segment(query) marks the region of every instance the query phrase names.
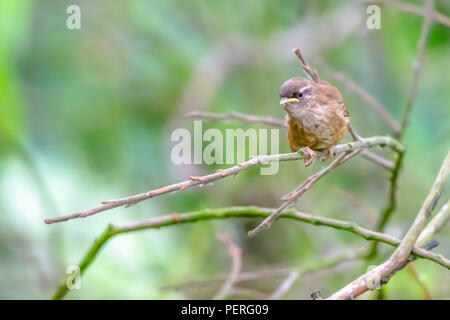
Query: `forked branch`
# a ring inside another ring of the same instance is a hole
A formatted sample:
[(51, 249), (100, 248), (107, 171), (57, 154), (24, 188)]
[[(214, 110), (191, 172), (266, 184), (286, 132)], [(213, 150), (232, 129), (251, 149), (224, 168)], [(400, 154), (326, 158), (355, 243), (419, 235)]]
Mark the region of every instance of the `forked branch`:
[[(93, 262), (107, 241), (117, 235), (134, 232), (141, 230), (156, 229), (188, 223), (192, 223), (206, 220), (219, 219), (242, 218), (264, 218), (270, 215), (274, 209), (255, 207), (236, 207), (213, 209), (206, 209), (189, 213), (165, 215), (146, 220), (126, 223), (121, 225), (109, 225), (106, 229), (94, 242), (83, 258), (79, 265), (80, 269), (80, 275), (83, 275), (86, 270)], [(400, 244), (400, 240), (387, 234), (380, 233), (361, 227), (354, 223), (335, 219), (327, 218), (300, 212), (293, 210), (282, 213), (280, 218), (298, 221), (318, 226), (324, 226), (349, 232), (359, 236), (367, 240), (375, 240), (395, 247)], [(427, 259), (436, 262), (450, 270), (450, 261), (442, 256), (436, 254), (424, 249), (415, 247), (412, 251), (415, 257)], [(54, 294), (53, 299), (62, 299), (68, 291), (67, 283), (65, 279)]]
[(413, 249), (417, 247), (417, 241), (420, 235), (424, 230), (427, 220), (431, 215), (435, 208), (439, 199), (443, 186), (450, 172), (450, 150), (443, 163), (434, 183), (412, 225), (398, 247), (387, 261), (368, 272), (335, 293), (328, 299), (354, 299), (366, 291), (375, 289), (380, 285), (386, 284), (394, 274), (406, 266), (410, 260), (409, 257)]
[[(113, 200), (103, 201), (102, 205), (91, 209), (70, 215), (52, 219), (46, 219), (45, 223), (50, 224), (78, 218), (83, 218), (118, 207), (124, 206), (127, 208), (139, 202), (165, 194), (188, 189), (188, 188), (208, 185), (216, 181), (230, 176), (234, 176), (246, 169), (257, 166), (269, 164), (273, 162), (291, 161), (303, 159), (303, 153), (300, 151), (292, 153), (271, 155), (263, 155), (255, 157), (247, 161), (232, 167), (225, 169), (220, 169), (213, 173), (203, 176), (191, 176), (188, 180), (177, 183), (124, 198)], [(402, 152), (404, 149), (403, 145), (391, 137), (371, 137), (358, 141), (334, 146), (332, 152), (334, 155), (347, 152), (352, 150), (368, 148), (375, 146), (388, 146), (397, 152)]]

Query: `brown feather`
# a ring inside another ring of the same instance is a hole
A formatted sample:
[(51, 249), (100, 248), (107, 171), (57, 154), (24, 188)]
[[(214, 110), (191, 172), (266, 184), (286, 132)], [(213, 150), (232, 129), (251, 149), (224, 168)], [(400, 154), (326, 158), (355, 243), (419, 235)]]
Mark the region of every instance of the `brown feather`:
[(341, 95), (338, 89), (324, 81), (316, 82), (307, 79), (295, 77), (289, 80), (282, 85), (280, 96), (289, 98), (294, 97), (307, 86), (311, 86), (310, 96), (306, 97), (298, 103), (293, 103), (286, 109), (288, 113), (286, 117), (286, 121), (288, 128), (288, 138), (290, 147), (292, 151), (296, 151), (301, 148), (308, 147), (314, 150), (328, 150), (343, 138), (348, 129), (349, 119), (349, 113)]

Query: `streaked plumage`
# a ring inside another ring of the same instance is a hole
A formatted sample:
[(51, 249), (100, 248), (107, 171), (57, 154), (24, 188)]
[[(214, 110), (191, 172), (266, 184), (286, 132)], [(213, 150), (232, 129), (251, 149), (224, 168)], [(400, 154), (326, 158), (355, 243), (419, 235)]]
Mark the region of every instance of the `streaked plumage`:
[(341, 140), (344, 136), (348, 129), (349, 119), (349, 114), (341, 94), (337, 88), (324, 81), (316, 82), (304, 78), (296, 77), (288, 80), (281, 86), (280, 95), (282, 99), (285, 98), (291, 101), (284, 103), (284, 107), (287, 113), (286, 118), (288, 129), (288, 137), (291, 150), (296, 151), (301, 148), (308, 147), (313, 150), (319, 151), (327, 151)]

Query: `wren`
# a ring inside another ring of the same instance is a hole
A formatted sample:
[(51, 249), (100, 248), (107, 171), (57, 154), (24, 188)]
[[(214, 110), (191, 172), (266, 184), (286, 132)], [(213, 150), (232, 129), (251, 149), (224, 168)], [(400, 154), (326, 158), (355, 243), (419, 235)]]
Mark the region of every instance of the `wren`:
[(280, 90), (280, 102), (286, 112), (286, 121), (288, 129), (288, 138), (290, 147), (293, 152), (299, 151), (303, 151), (305, 166), (308, 167), (316, 157), (316, 151), (324, 152), (325, 156), (321, 160), (327, 159), (330, 155), (330, 149), (342, 139), (347, 131), (349, 126), (349, 113), (339, 90), (330, 84), (324, 81), (315, 81), (300, 77), (294, 77), (283, 83)]

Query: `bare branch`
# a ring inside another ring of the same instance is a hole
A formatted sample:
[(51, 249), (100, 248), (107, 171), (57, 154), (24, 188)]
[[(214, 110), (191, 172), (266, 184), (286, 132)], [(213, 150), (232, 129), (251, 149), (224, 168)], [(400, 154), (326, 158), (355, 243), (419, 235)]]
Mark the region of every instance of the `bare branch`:
[(404, 114), (401, 125), (401, 129), (398, 135), (399, 140), (402, 140), (404, 134), (407, 126), (409, 122), (411, 112), (417, 95), (419, 78), (420, 78), (425, 56), (425, 49), (431, 26), (433, 20), (433, 16), (434, 0), (427, 0), (425, 7), (425, 12), (423, 25), (418, 43), (418, 56), (417, 60), (414, 64), (413, 71), (413, 75), (411, 87)]
[[(169, 185), (143, 193), (116, 200), (102, 201), (102, 205), (91, 209), (70, 215), (52, 219), (46, 219), (45, 223), (50, 224), (78, 218), (83, 218), (118, 207), (124, 206), (127, 208), (141, 201), (172, 192), (185, 190), (190, 187), (203, 186), (224, 178), (237, 175), (240, 172), (251, 167), (268, 164), (272, 162), (290, 161), (303, 159), (303, 153), (301, 151), (293, 153), (270, 155), (263, 155), (255, 157), (245, 162), (226, 169), (219, 169), (214, 173), (203, 176), (191, 176), (189, 180)], [(382, 146), (386, 145), (397, 151), (405, 148), (394, 139), (387, 137), (369, 137), (357, 142), (347, 143), (341, 145), (337, 145), (332, 148), (332, 153), (334, 155), (356, 149), (369, 148), (376, 145)]]
[(424, 281), (422, 281), (417, 273), (416, 268), (415, 270), (414, 264), (409, 263), (406, 267), (405, 269), (409, 272), (414, 279), (421, 288), (423, 292), (424, 296), (426, 300), (432, 300), (432, 297), (430, 292)]
[(225, 114), (206, 112), (196, 111), (192, 111), (187, 114), (187, 117), (195, 118), (199, 118), (207, 120), (241, 120), (247, 123), (259, 123), (277, 127), (286, 127), (286, 122), (280, 119), (267, 116), (258, 116), (249, 114), (245, 114), (233, 111), (229, 114)]
[[(308, 190), (319, 180), (333, 169), (338, 166), (346, 160), (347, 153), (343, 153), (335, 159), (332, 163), (323, 169), (309, 177), (303, 182), (293, 191), (289, 194), (283, 197), (282, 200), (284, 201), (282, 205), (277, 209), (268, 217), (261, 222), (257, 227), (252, 230), (248, 232), (248, 236), (252, 237), (262, 230), (270, 228), (271, 224), (276, 220), (283, 211), (285, 209), (291, 204), (296, 201)], [(353, 151), (352, 156), (356, 155), (360, 151)]]
[[(80, 263), (80, 275), (83, 275), (85, 271), (92, 263), (100, 251), (108, 240), (120, 234), (128, 233), (148, 229), (155, 229), (182, 224), (214, 219), (243, 218), (256, 218), (267, 217), (272, 213), (274, 209), (255, 207), (229, 207), (231, 208), (207, 209), (190, 213), (165, 215), (146, 220), (131, 222), (117, 226), (110, 224), (106, 229), (93, 243)], [(359, 226), (355, 223), (334, 219), (322, 217), (291, 210), (282, 214), (279, 218), (295, 220), (318, 226), (326, 226), (332, 228), (349, 232), (371, 241), (375, 240), (393, 246), (399, 246), (400, 240), (389, 235), (369, 230)], [(450, 261), (441, 255), (438, 255), (422, 248), (415, 247), (411, 252), (417, 257), (430, 260), (450, 269)], [(64, 297), (68, 290), (65, 279), (54, 294), (53, 299), (60, 299)]]
[[(261, 270), (244, 271), (240, 272), (239, 276), (235, 283), (236, 284), (243, 282), (263, 279), (272, 278), (281, 278), (286, 276), (294, 268), (286, 267), (273, 267), (275, 268), (259, 269)], [(160, 289), (169, 290), (167, 289), (175, 290), (179, 290), (185, 287), (202, 287), (212, 285), (216, 285), (224, 282), (228, 278), (229, 274), (222, 274), (215, 277), (209, 279), (188, 281), (184, 283), (173, 285), (169, 285), (160, 287)]]
[(445, 225), (450, 218), (450, 199), (431, 220), (427, 225), (420, 235), (417, 241), (416, 245), (421, 246), (421, 247), (427, 243), (432, 238), (434, 234), (438, 233)]
[[(353, 157), (361, 153), (363, 150), (355, 146), (363, 146), (365, 145), (370, 146), (374, 141), (379, 141), (376, 137), (365, 139), (357, 138), (361, 140), (334, 146), (331, 150), (332, 155), (342, 152), (332, 163), (323, 169), (309, 177), (303, 182), (293, 191), (281, 199), (285, 202), (281, 206), (268, 217), (261, 222), (256, 228), (248, 232), (248, 235), (252, 237), (262, 230), (270, 228), (271, 225), (276, 218), (281, 214), (283, 210), (296, 201), (319, 180), (333, 169)], [(402, 153), (404, 150), (401, 144), (395, 144), (393, 147), (396, 152)], [(386, 139), (386, 144), (391, 143), (390, 139)], [(383, 141), (386, 138), (382, 138)], [(355, 150), (352, 152), (349, 150)]]
[(300, 60), (302, 64), (302, 67), (307, 74), (308, 74), (310, 78), (316, 82), (319, 82), (320, 80), (317, 70), (309, 65), (306, 60), (303, 56), (299, 48), (297, 48), (293, 51)]
[(401, 244), (394, 253), (392, 257), (393, 260), (402, 262), (406, 260), (423, 230), (424, 230), (426, 221), (430, 217), (436, 206), (440, 196), (444, 183), (450, 172), (450, 151), (449, 151), (438, 175), (414, 222), (413, 224), (403, 239)]
[(266, 299), (271, 300), (277, 300), (279, 299), (289, 291), (294, 283), (299, 277), (300, 275), (298, 271), (291, 271), (284, 281), (280, 284), (280, 286)]
[[(390, 0), (362, 0), (362, 2), (367, 3), (372, 3), (376, 4), (376, 3), (392, 5), (394, 7), (402, 11), (419, 15), (425, 16), (426, 12), (426, 7), (424, 7), (409, 3)], [(443, 14), (436, 10), (433, 10), (432, 17), (434, 21), (445, 26), (450, 27), (450, 17)]]
[(331, 77), (344, 84), (347, 88), (349, 90), (355, 93), (361, 97), (367, 104), (369, 106), (393, 129), (396, 134), (400, 131), (400, 125), (398, 121), (388, 112), (386, 107), (384, 106), (376, 99), (369, 93), (341, 72), (335, 70), (330, 67), (321, 59), (319, 59), (319, 63), (331, 76)]
[(238, 279), (242, 264), (242, 251), (240, 247), (235, 244), (229, 234), (224, 233), (224, 234), (219, 235), (219, 240), (225, 244), (228, 248), (230, 257), (232, 258), (232, 266), (231, 271), (227, 279), (222, 286), (220, 290), (216, 294), (213, 298), (213, 300), (220, 300), (225, 298), (229, 294), (232, 289), (234, 284)]
[(362, 258), (365, 254), (365, 250), (351, 250), (353, 251), (348, 251), (334, 257), (326, 259), (313, 263), (308, 266), (302, 266), (295, 268), (293, 268), (286, 278), (279, 286), (267, 299), (271, 300), (275, 300), (279, 299), (287, 293), (298, 279), (307, 275), (313, 273), (326, 269), (329, 269), (337, 266), (345, 262)]
[(450, 150), (444, 161), (435, 181), (422, 206), (415, 220), (400, 244), (388, 260), (360, 277), (329, 297), (329, 299), (352, 299), (357, 297), (368, 290), (372, 290), (376, 287), (373, 285), (374, 281), (383, 284), (387, 283), (395, 273), (406, 266), (410, 260), (409, 256), (415, 247), (418, 238), (424, 229), (426, 221), (431, 215), (439, 199), (444, 183), (450, 172)]
[[(427, 0), (425, 16), (420, 37), (418, 43), (419, 50), (417, 63), (414, 66), (413, 78), (409, 96), (407, 101), (403, 118), (398, 136), (399, 141), (402, 141), (404, 134), (409, 122), (410, 115), (417, 93), (417, 87), (423, 63), (426, 42), (429, 34), (430, 26), (432, 21), (431, 16), (433, 12), (434, 0)], [(390, 186), (388, 202), (387, 204), (381, 213), (379, 222), (376, 230), (381, 233), (395, 210), (397, 205), (397, 195), (396, 195), (400, 170), (403, 164), (404, 154), (403, 152), (397, 154), (397, 158), (390, 179)], [(377, 243), (374, 242), (370, 251), (368, 257), (376, 256), (377, 252)]]
[[(219, 121), (226, 120), (230, 119), (241, 120), (247, 123), (258, 123), (265, 124), (278, 127), (286, 128), (286, 124), (283, 120), (276, 118), (265, 116), (258, 116), (250, 114), (245, 114), (234, 112), (234, 111), (228, 114), (224, 114), (207, 112), (196, 111), (192, 111), (186, 115), (189, 117), (204, 119), (210, 121)], [(363, 157), (384, 168), (388, 170), (392, 170), (394, 168), (394, 164), (390, 161), (379, 155), (369, 150), (364, 150), (362, 154)]]
[(365, 158), (387, 170), (392, 171), (394, 168), (394, 164), (392, 161), (388, 160), (381, 156), (369, 150), (364, 150), (361, 155)]
[(229, 295), (234, 296), (245, 296), (253, 299), (262, 300), (268, 295), (264, 293), (259, 291), (247, 288), (238, 287), (234, 287), (230, 289), (229, 294)]

